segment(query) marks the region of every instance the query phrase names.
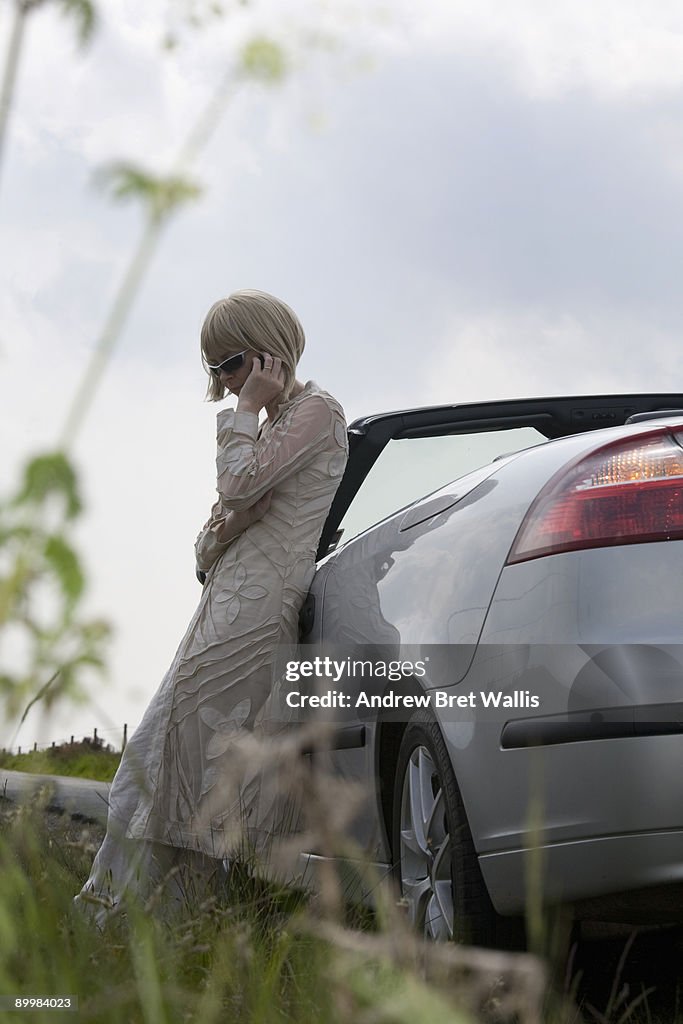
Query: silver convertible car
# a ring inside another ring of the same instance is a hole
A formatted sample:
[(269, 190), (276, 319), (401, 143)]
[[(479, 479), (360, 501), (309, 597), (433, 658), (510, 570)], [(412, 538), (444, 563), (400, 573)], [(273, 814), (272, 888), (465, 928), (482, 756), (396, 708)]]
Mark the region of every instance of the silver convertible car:
[(350, 460), (322, 535), (317, 572), (302, 614), (300, 656), (314, 666), (289, 685), (288, 704), (305, 718), (327, 706), (336, 723), (331, 750), (309, 752), (312, 761), (364, 786), (368, 797), (350, 827), (358, 850), (383, 873), (393, 872), (413, 921), (428, 936), (494, 944), (508, 920), (523, 914), (532, 886), (550, 901), (571, 905), (576, 918), (637, 922), (683, 917), (683, 393), (551, 398), (426, 408), (369, 416), (350, 424)]

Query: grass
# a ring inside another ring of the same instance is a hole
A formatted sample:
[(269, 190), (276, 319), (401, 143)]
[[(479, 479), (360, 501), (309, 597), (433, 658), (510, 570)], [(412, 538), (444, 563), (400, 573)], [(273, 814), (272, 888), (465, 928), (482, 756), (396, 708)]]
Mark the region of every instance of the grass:
[(112, 780), (120, 762), (121, 754), (83, 741), (79, 743), (60, 745), (50, 749), (19, 754), (0, 753), (0, 768), (36, 774), (72, 776), (108, 782)]
[[(40, 808), (7, 813), (0, 835), (0, 992), (22, 994), (71, 994), (79, 997), (79, 1021), (116, 1022), (164, 1022), (246, 1020), (257, 1022), (334, 1020), (330, 990), (320, 984), (330, 957), (325, 947), (308, 935), (289, 928), (295, 917), (281, 909), (277, 893), (245, 892), (244, 879), (234, 878), (232, 892), (193, 908), (188, 915), (171, 926), (140, 910), (112, 922), (105, 935), (99, 933), (72, 907), (72, 898), (87, 876), (95, 845), (86, 830), (76, 841), (44, 829)], [(32, 1013), (32, 1020), (54, 1019), (51, 1011)]]
[[(70, 995), (79, 997), (79, 1023), (110, 1024), (170, 1024), (239, 1021), (263, 1024), (431, 1024), (435, 1020), (456, 1024), (514, 1019), (492, 1014), (502, 995), (501, 979), (513, 961), (507, 956), (480, 971), (473, 952), (463, 951), (464, 961), (459, 967), (455, 947), (443, 947), (432, 962), (403, 926), (380, 927), (365, 915), (363, 933), (349, 929), (347, 920), (326, 920), (318, 900), (260, 880), (238, 864), (208, 900), (189, 900), (185, 913), (169, 922), (154, 911), (164, 894), (156, 894), (145, 909), (132, 907), (100, 933), (73, 907), (72, 898), (84, 882), (101, 836), (71, 824), (47, 828), (45, 810), (37, 803), (19, 808), (0, 800), (0, 892), (0, 993), (19, 995)], [(541, 1016), (514, 1011), (516, 1024), (540, 1024)], [(54, 1021), (54, 1010), (32, 1011), (33, 1022)]]
[[(100, 933), (73, 907), (72, 898), (84, 883), (103, 833), (46, 811), (39, 798), (20, 808), (0, 798), (0, 995), (77, 995), (80, 1021), (101, 1024), (175, 1024), (243, 1021), (255, 1024), (427, 1024), (437, 1020), (447, 1024), (585, 1024), (683, 1024), (679, 1001), (661, 1006), (637, 986), (625, 986), (626, 951), (621, 955), (608, 993), (587, 994), (569, 975), (564, 986), (576, 999), (546, 987), (536, 958), (484, 952), (446, 945), (424, 947), (408, 930), (393, 897), (385, 893), (375, 915), (344, 907), (342, 901), (312, 897), (259, 879), (251, 869), (238, 863), (207, 896), (188, 890), (185, 911), (171, 920), (164, 916), (164, 891), (159, 889), (144, 907), (133, 906)], [(53, 1010), (31, 1011), (32, 1021), (54, 1021)], [(552, 928), (544, 927), (550, 941)]]

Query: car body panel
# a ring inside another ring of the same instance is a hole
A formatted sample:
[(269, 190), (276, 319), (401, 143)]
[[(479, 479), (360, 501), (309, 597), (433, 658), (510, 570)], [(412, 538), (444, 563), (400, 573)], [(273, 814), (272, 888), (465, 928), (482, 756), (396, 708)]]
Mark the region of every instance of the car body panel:
[[(357, 421), (350, 429), (358, 457), (324, 532), (318, 569), (310, 592), (314, 611), (304, 644), (353, 651), (369, 645), (388, 659), (431, 650), (435, 654), (424, 678), (404, 681), (422, 693), (437, 689), (454, 694), (497, 689), (505, 693), (543, 692), (542, 708), (501, 708), (489, 715), (435, 710), (459, 785), (484, 878), (495, 906), (501, 913), (519, 913), (524, 907), (531, 848), (541, 849), (545, 897), (579, 902), (604, 899), (622, 891), (683, 882), (683, 722), (677, 721), (676, 704), (683, 702), (683, 541), (620, 545), (552, 555), (510, 565), (506, 559), (528, 509), (542, 488), (566, 465), (620, 436), (638, 437), (664, 426), (683, 428), (683, 415), (621, 427), (625, 415), (670, 406), (683, 409), (681, 394), (558, 399), (409, 411)], [(549, 443), (512, 454), (453, 481), (328, 551), (346, 509), (388, 438), (409, 433), (489, 429), (522, 422), (542, 426)], [(391, 783), (391, 764), (382, 764), (384, 721), (351, 713), (344, 717), (344, 727), (359, 725), (359, 745), (312, 755), (315, 766), (366, 787), (367, 797), (348, 829), (366, 858), (386, 867), (392, 862), (388, 838), (386, 789)], [(597, 714), (621, 730), (619, 735), (517, 746), (514, 738), (541, 716), (573, 716), (580, 729)], [(647, 734), (648, 715), (660, 725), (661, 704), (673, 718), (660, 735)]]

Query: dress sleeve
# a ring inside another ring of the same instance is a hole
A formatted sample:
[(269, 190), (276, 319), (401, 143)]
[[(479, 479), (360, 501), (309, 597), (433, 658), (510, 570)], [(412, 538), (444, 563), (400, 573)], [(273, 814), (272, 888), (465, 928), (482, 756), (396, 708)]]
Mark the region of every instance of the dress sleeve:
[(207, 573), (217, 559), (237, 537), (237, 535), (227, 541), (221, 541), (220, 536), (220, 531), (229, 513), (222, 508), (220, 497), (212, 508), (210, 517), (204, 525), (195, 542), (195, 555), (197, 568)]
[(268, 490), (309, 462), (319, 452), (334, 445), (335, 413), (323, 398), (314, 395), (294, 405), (290, 418), (286, 412), (262, 438), (257, 438), (258, 418), (255, 413), (241, 411), (223, 410), (218, 414), (217, 489), (224, 507), (237, 510), (250, 507)]

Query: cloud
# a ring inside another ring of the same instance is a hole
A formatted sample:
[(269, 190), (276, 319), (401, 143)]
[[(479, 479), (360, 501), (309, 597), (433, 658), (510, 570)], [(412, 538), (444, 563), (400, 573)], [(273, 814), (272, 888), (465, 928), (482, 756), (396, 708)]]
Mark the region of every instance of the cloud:
[(529, 309), (470, 315), (455, 315), (435, 343), (435, 353), (422, 367), (420, 390), (426, 404), (481, 401), (554, 395), (610, 394), (649, 391), (667, 393), (677, 389), (676, 381), (683, 379), (683, 361), (678, 334), (663, 328), (657, 329), (647, 320), (636, 321), (617, 310), (588, 311), (583, 316), (549, 309)]
[(657, 0), (625, 4), (619, 0), (604, 0), (600, 4), (578, 3), (573, 0), (555, 0), (551, 5), (534, 0), (518, 0), (507, 4), (486, 0), (473, 4), (465, 0), (440, 0), (414, 8), (413, 28), (415, 36), (435, 52), (503, 68), (530, 98), (557, 97), (582, 88), (604, 99), (627, 95), (640, 97), (678, 90), (683, 83), (683, 13), (676, 0)]

